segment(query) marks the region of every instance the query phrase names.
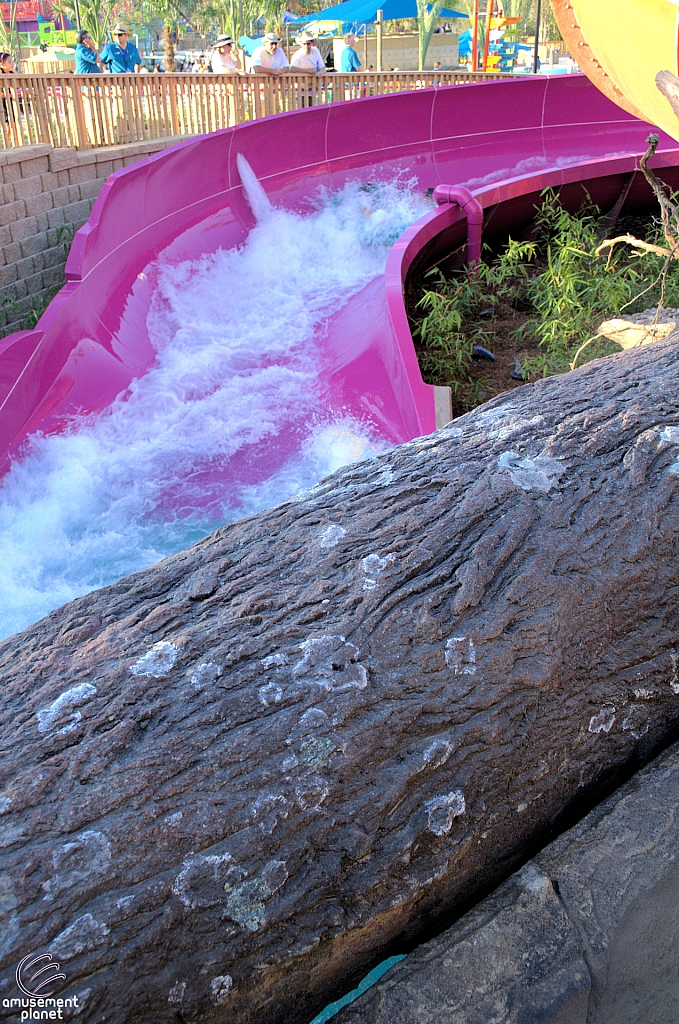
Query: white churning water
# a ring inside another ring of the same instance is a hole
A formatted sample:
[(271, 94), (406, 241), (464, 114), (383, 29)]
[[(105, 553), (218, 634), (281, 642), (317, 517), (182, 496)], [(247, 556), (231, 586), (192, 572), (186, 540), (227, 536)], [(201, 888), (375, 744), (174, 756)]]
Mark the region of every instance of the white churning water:
[(15, 463), (0, 485), (0, 637), (21, 629), (63, 603), (181, 550), (222, 524), (275, 505), (343, 466), (388, 446), (364, 425), (329, 412), (321, 401), (322, 354), (314, 339), (320, 323), (384, 270), (388, 250), (400, 233), (431, 206), (428, 200), (402, 184), (348, 185), (338, 193), (322, 196), (306, 217), (273, 209), (247, 165), (241, 169), (259, 222), (243, 246), (172, 266), (159, 260), (158, 283), (148, 318), (148, 330), (158, 356), (152, 369), (101, 414), (78, 421), (64, 435), (34, 438), (22, 459)]

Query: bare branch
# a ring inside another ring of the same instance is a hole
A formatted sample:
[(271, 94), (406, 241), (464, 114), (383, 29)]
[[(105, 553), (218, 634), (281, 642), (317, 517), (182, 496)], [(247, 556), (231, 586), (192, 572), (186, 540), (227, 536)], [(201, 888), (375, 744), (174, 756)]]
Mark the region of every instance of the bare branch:
[(659, 136), (655, 133), (651, 133), (646, 140), (649, 148), (640, 161), (640, 167), (645, 177), (655, 194), (661, 208), (661, 216), (665, 237), (673, 251), (679, 246), (675, 231), (679, 230), (679, 209), (669, 198), (665, 190), (665, 186), (656, 176), (648, 164), (650, 157), (655, 154), (659, 141)]
[(667, 258), (675, 258), (679, 259), (679, 252), (672, 251), (679, 248), (679, 243), (675, 243), (672, 250), (643, 241), (636, 238), (630, 234), (624, 234), (611, 239), (606, 239), (594, 250), (598, 256), (605, 249), (613, 246), (619, 243), (627, 243), (648, 252), (652, 252)]

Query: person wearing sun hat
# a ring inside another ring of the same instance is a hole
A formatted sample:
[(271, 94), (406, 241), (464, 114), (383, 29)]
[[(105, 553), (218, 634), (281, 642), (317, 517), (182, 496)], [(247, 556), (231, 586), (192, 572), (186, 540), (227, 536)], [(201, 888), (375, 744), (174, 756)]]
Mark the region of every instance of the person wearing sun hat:
[(233, 39), (227, 35), (220, 35), (217, 39), (211, 55), (211, 68), (214, 73), (227, 73), (240, 72), (241, 68), (240, 61), (233, 48)]
[(290, 68), (284, 50), (280, 47), (281, 38), (274, 33), (266, 33), (263, 38), (262, 44), (254, 50), (251, 59), (251, 73), (276, 77), (286, 73)]
[(112, 32), (113, 41), (107, 44), (101, 52), (100, 59), (110, 73), (117, 74), (135, 72), (141, 70), (141, 57), (137, 48), (134, 43), (129, 42), (129, 30), (124, 25), (117, 23)]
[(320, 74), (326, 71), (326, 65), (318, 48), (314, 44), (316, 38), (307, 32), (304, 32), (296, 37), (296, 41), (299, 45), (299, 49), (292, 55), (291, 64), (292, 69), (308, 74)]

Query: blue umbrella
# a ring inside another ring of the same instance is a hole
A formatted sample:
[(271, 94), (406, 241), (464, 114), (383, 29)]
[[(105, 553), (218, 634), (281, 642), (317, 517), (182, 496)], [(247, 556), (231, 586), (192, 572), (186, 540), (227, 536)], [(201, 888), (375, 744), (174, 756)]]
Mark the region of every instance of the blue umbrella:
[[(377, 21), (376, 14), (377, 10), (383, 10), (384, 21), (409, 18), (416, 18), (418, 13), (416, 0), (363, 0), (344, 0), (346, 1), (327, 9), (319, 11), (301, 17), (298, 21), (335, 21), (347, 24), (369, 24)], [(465, 13), (443, 8), (440, 13), (441, 18), (468, 18), (469, 16)]]

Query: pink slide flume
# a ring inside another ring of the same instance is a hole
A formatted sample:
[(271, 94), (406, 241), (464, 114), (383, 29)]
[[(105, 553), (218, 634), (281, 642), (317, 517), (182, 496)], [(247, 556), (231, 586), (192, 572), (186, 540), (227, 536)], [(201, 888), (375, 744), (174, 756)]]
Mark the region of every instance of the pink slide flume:
[[(293, 112), (188, 141), (112, 175), (100, 193), (89, 221), (76, 235), (66, 268), (67, 282), (35, 328), (0, 341), (0, 439), (5, 477), (0, 496), (0, 529), (8, 554), (0, 575), (12, 606), (0, 634), (21, 628), (59, 604), (185, 546), (219, 524), (283, 500), (345, 463), (436, 429), (435, 389), (422, 382), (402, 297), (408, 271), (432, 265), (438, 255), (463, 242), (483, 207), (486, 232), (501, 232), (528, 222), (541, 189), (551, 185), (581, 201), (581, 181), (604, 208), (615, 203), (644, 150), (648, 127), (609, 102), (580, 74), (435, 88)], [(679, 161), (676, 142), (664, 136), (655, 162), (671, 177)]]

